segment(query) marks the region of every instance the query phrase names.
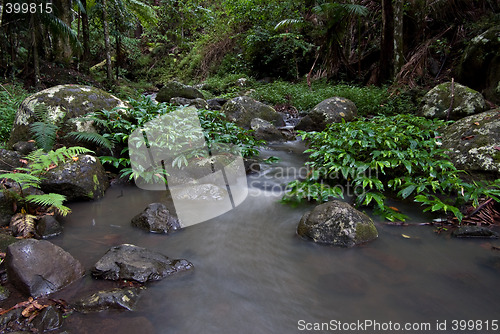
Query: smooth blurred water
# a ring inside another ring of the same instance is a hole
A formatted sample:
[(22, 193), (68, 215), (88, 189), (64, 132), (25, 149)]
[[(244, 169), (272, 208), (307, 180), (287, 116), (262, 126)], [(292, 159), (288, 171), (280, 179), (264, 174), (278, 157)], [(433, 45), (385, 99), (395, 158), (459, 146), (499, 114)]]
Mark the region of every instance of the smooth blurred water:
[[(318, 245), (296, 237), (296, 227), (303, 213), (311, 209), (312, 205), (293, 207), (279, 203), (281, 186), (298, 175), (291, 167), (301, 167), (306, 158), (299, 142), (278, 145), (262, 151), (263, 156), (280, 156), (281, 162), (265, 168), (259, 175), (249, 178), (250, 196), (236, 209), (212, 220), (189, 227), (168, 236), (148, 233), (130, 226), (130, 220), (151, 202), (167, 200), (165, 194), (140, 190), (132, 186), (114, 186), (108, 190), (104, 199), (97, 202), (72, 204), (73, 213), (65, 221), (65, 229), (62, 235), (51, 240), (75, 256), (89, 269), (110, 247), (123, 243), (130, 243), (160, 252), (172, 258), (186, 258), (194, 264), (195, 270), (148, 284), (134, 312), (126, 312), (113, 310), (89, 315), (74, 314), (67, 318), (65, 328), (72, 333), (116, 332), (121, 333), (218, 333), (300, 333), (298, 326), (299, 319), (309, 323), (338, 320), (343, 322), (373, 320), (380, 322), (430, 322), (434, 328), (436, 321), (448, 320), (448, 333), (459, 333), (451, 330), (451, 319), (500, 320), (500, 268), (500, 252), (491, 250), (489, 243), (499, 246), (499, 241), (477, 240), (459, 240), (435, 233), (433, 227), (411, 224), (430, 221), (432, 217), (421, 214), (419, 207), (411, 203), (393, 203), (410, 216), (410, 226), (389, 226), (377, 221), (379, 238), (365, 245), (349, 249)], [(99, 289), (114, 287), (117, 283), (92, 279), (87, 269), (88, 276), (56, 296), (70, 301)]]

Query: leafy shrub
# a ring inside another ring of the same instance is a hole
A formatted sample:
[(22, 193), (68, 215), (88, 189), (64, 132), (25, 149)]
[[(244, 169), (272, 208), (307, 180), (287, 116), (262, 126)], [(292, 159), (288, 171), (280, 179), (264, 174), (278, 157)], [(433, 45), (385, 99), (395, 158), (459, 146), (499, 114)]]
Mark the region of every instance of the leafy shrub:
[(310, 147), (306, 152), (311, 153), (307, 165), (312, 169), (304, 181), (294, 181), (289, 184), (289, 192), (284, 196), (284, 201), (299, 201), (305, 199), (325, 201), (332, 197), (343, 197), (345, 188), (354, 190), (349, 195), (353, 195), (357, 206), (375, 204), (376, 212), (391, 220), (404, 220), (406, 216), (385, 204), (387, 190), (403, 199), (413, 196), (415, 201), (427, 206), (425, 210), (450, 212), (461, 221), (463, 215), (457, 206), (471, 200), (476, 207), (481, 196), (491, 197), (498, 201), (500, 180), (490, 184), (484, 183), (469, 184), (461, 180), (460, 173), (449, 160), (445, 150), (439, 147), (439, 130), (445, 126), (447, 122), (406, 115), (398, 115), (392, 117), (382, 116), (376, 117), (369, 121), (365, 120), (332, 124), (324, 132), (299, 133)]
[(16, 112), (20, 104), (29, 94), (28, 92), (23, 89), (21, 85), (15, 84), (4, 84), (0, 86), (0, 142), (4, 142), (8, 141), (10, 135)]

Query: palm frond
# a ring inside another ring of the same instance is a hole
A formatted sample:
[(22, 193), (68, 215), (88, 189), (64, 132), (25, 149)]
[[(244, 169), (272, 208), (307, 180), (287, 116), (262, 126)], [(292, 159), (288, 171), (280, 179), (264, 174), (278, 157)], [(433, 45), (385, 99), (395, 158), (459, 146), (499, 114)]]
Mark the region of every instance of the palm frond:
[(56, 210), (61, 215), (65, 216), (71, 212), (71, 209), (63, 205), (63, 204), (66, 199), (64, 195), (52, 193), (47, 194), (43, 194), (31, 195), (26, 196), (26, 201), (40, 206), (52, 208)]
[(365, 16), (369, 14), (369, 11), (367, 7), (362, 5), (356, 4), (340, 4), (341, 7), (351, 16)]
[(274, 28), (274, 30), (278, 30), (284, 28), (298, 27), (302, 25), (304, 22), (303, 20), (299, 19), (285, 19), (276, 24), (276, 25)]
[(83, 132), (73, 131), (68, 133), (66, 136), (69, 137), (73, 137), (76, 141), (92, 143), (97, 145), (108, 149), (111, 150), (114, 148), (114, 144), (108, 139), (100, 134), (96, 132)]
[(82, 46), (75, 31), (63, 21), (55, 15), (43, 12), (39, 15), (41, 20), (54, 34), (64, 36), (68, 38), (70, 45), (78, 51), (82, 51)]
[(136, 0), (125, 0), (124, 3), (128, 10), (134, 14), (138, 19), (141, 24), (146, 28), (150, 27), (155, 25), (158, 21), (155, 10), (150, 6), (140, 1)]
[(22, 235), (23, 238), (28, 238), (34, 235), (35, 229), (35, 222), (36, 216), (30, 214), (24, 213), (18, 213), (14, 215), (11, 219), (10, 224), (11, 229), (14, 235), (17, 236)]

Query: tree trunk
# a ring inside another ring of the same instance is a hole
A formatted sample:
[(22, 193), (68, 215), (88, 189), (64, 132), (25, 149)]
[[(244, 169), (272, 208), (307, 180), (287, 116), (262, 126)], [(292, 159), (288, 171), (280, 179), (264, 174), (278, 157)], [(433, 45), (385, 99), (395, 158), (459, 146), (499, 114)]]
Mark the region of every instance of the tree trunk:
[(111, 59), (111, 51), (109, 31), (108, 22), (107, 6), (107, 2), (106, 0), (102, 0), (103, 10), (103, 25), (104, 33), (105, 47), (106, 61), (107, 83), (108, 85), (112, 85), (113, 81), (113, 77)]
[(394, 71), (394, 75), (398, 74), (404, 64), (404, 49), (403, 26), (403, 8), (404, 2), (401, 0), (395, 0), (394, 3)]
[[(55, 59), (60, 62), (65, 64), (69, 64), (71, 62), (73, 54), (71, 46), (69, 41), (69, 37), (64, 34), (59, 34), (56, 38), (56, 42)], [(72, 4), (71, 0), (54, 0), (54, 6), (57, 10), (58, 14), (58, 18), (62, 21), (70, 28), (73, 19), (72, 10)]]
[(35, 18), (35, 14), (31, 14), (30, 22), (31, 38), (32, 45), (33, 49), (33, 57), (34, 71), (34, 75), (35, 87), (37, 91), (41, 89), (40, 76), (40, 69), (38, 52), (38, 48), (36, 35)]
[(85, 10), (85, 13), (82, 12), (82, 29), (83, 45), (83, 49), (82, 60), (84, 64), (84, 68), (87, 69), (87, 63), (89, 62), (90, 58), (90, 49), (89, 24), (87, 10), (87, 2), (86, 0), (82, 0), (82, 4)]
[(382, 24), (381, 47), (380, 46), (381, 51), (379, 67), (378, 84), (383, 83), (388, 80), (392, 80), (393, 76), (393, 68), (392, 63), (394, 51), (394, 46), (393, 42), (394, 38), (394, 30), (393, 13), (392, 0), (382, 0)]

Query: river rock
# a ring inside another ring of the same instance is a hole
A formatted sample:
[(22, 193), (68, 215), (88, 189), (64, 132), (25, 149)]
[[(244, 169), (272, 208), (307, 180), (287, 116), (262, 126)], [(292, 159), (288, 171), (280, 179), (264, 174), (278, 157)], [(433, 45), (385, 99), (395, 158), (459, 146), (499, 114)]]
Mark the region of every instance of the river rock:
[(111, 248), (106, 253), (96, 264), (92, 270), (92, 272), (95, 277), (113, 280), (132, 280), (143, 283), (149, 281), (153, 281), (160, 280), (175, 273), (188, 270), (193, 268), (193, 264), (183, 259), (170, 260), (167, 256), (138, 246), (127, 244), (123, 244)]
[(153, 203), (148, 205), (146, 209), (142, 212), (134, 217), (131, 222), (133, 226), (155, 233), (163, 233), (168, 234), (181, 228), (178, 220), (175, 216), (171, 214), (167, 207), (161, 203)]
[(489, 29), (477, 36), (473, 38), (468, 42), (460, 62), (457, 67), (458, 76), (462, 82), (473, 88), (482, 92), (486, 98), (497, 104), (500, 104), (500, 55), (498, 51), (500, 48), (500, 24)]
[(8, 312), (7, 312), (0, 317), (0, 328), (12, 334), (19, 333), (42, 333), (58, 329), (62, 326), (64, 320), (62, 312), (56, 306), (50, 305), (45, 307), (32, 319), (29, 318), (22, 315), (24, 308), (17, 308)]
[(15, 202), (13, 198), (8, 192), (0, 190), (0, 226), (6, 226), (10, 224), (11, 217), (15, 214), (14, 209), (14, 204)]
[(189, 99), (196, 99), (198, 98), (203, 99), (204, 97), (200, 91), (193, 87), (185, 85), (176, 81), (173, 81), (168, 83), (160, 89), (155, 99), (159, 102), (170, 102), (171, 98), (179, 97)]
[(207, 101), (201, 98), (191, 99), (180, 97), (175, 97), (171, 99), (170, 100), (170, 104), (178, 106), (193, 106), (198, 109), (208, 109), (208, 106)]
[(48, 193), (52, 192), (64, 195), (68, 201), (75, 200), (95, 200), (103, 197), (105, 191), (109, 185), (105, 170), (100, 162), (96, 157), (89, 155), (79, 155), (77, 160), (73, 159), (50, 170), (45, 174), (41, 184), (41, 188), (44, 192)]
[(61, 225), (54, 216), (50, 215), (46, 215), (41, 218), (38, 221), (36, 225), (36, 235), (41, 238), (47, 238), (51, 237), (56, 236), (62, 233), (62, 227)]
[[(452, 108), (449, 115), (449, 120), (457, 120), (464, 117), (483, 112), (489, 109), (481, 93), (455, 82), (454, 85), (454, 95)], [(439, 85), (430, 90), (422, 99), (419, 115), (425, 117), (430, 118), (447, 119), (448, 111), (450, 107), (452, 93), (451, 88), (452, 82), (447, 82)]]
[(271, 123), (262, 119), (258, 118), (253, 118), (250, 124), (252, 130), (254, 130), (253, 136), (258, 140), (273, 141), (284, 141), (286, 140), (283, 134)]
[(323, 131), (328, 124), (342, 122), (342, 120), (351, 121), (357, 116), (357, 109), (354, 103), (346, 98), (338, 97), (332, 97), (321, 102), (314, 107), (306, 116), (301, 119), (295, 127), (296, 130), (311, 131)]
[(482, 226), (460, 226), (451, 233), (453, 237), (462, 238), (498, 238), (498, 233), (497, 233), (486, 227)]
[(207, 100), (208, 108), (210, 110), (217, 110), (215, 111), (221, 110), (223, 105), (227, 102), (227, 99), (219, 98), (214, 98), (216, 99), (211, 99)]
[(446, 127), (443, 132), (442, 137), (442, 147), (448, 150), (448, 154), (451, 160), (457, 169), (464, 170), (472, 174), (474, 179), (479, 179), (488, 178), (495, 179), (500, 176), (500, 109), (489, 111), (463, 118)]
[(22, 157), (18, 152), (10, 150), (8, 150), (0, 148), (0, 170), (1, 170), (0, 174), (15, 170), (15, 169), (23, 166), (23, 163), (21, 161)]
[(82, 131), (94, 129), (89, 122), (74, 122), (74, 120), (91, 112), (100, 111), (103, 109), (110, 110), (116, 107), (126, 108), (130, 106), (116, 97), (102, 90), (91, 86), (73, 85), (68, 85), (55, 86), (38, 92), (26, 98), (21, 104), (16, 114), (9, 142), (9, 147), (20, 141), (27, 141), (33, 138), (30, 132), (30, 124), (40, 120), (34, 114), (35, 105), (43, 103), (47, 108), (47, 118), (60, 126), (59, 137), (63, 137), (66, 132), (75, 130)]
[(26, 156), (37, 149), (37, 144), (33, 141), (20, 141), (14, 144), (13, 145), (13, 150), (24, 156)]
[(5, 253), (7, 249), (8, 246), (20, 240), (10, 235), (2, 233), (0, 233), (0, 252)]
[(85, 271), (79, 261), (74, 258), (68, 253), (61, 248), (45, 240), (24, 239), (8, 246), (5, 260), (9, 281), (23, 293), (36, 297), (52, 293), (81, 278)]
[(138, 300), (140, 293), (143, 288), (127, 288), (123, 289), (116, 289), (100, 291), (77, 301), (73, 306), (78, 312), (85, 313), (97, 312), (109, 309), (118, 309), (133, 310)]
[(302, 237), (318, 243), (327, 244), (345, 247), (351, 247), (377, 238), (378, 234), (377, 230), (371, 218), (344, 202), (334, 200), (317, 206), (311, 211), (304, 214), (297, 228), (297, 234)]
[(232, 99), (225, 103), (221, 110), (225, 113), (226, 117), (231, 121), (244, 128), (250, 129), (251, 125), (251, 119), (258, 118), (271, 122), (274, 126), (285, 126), (283, 116), (275, 111), (273, 108), (261, 102), (255, 100), (247, 96), (241, 96)]

